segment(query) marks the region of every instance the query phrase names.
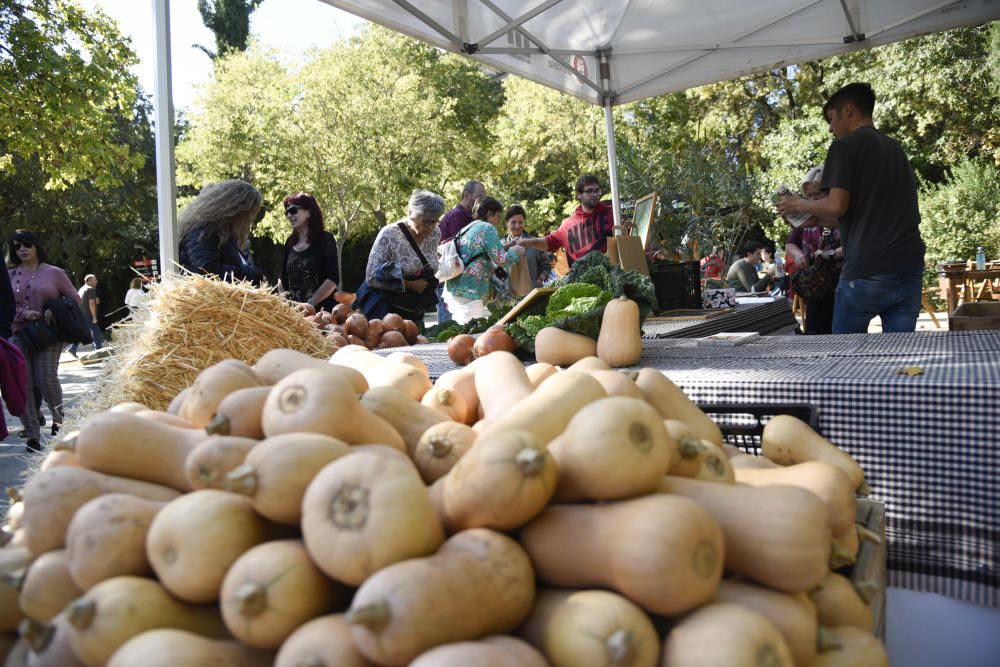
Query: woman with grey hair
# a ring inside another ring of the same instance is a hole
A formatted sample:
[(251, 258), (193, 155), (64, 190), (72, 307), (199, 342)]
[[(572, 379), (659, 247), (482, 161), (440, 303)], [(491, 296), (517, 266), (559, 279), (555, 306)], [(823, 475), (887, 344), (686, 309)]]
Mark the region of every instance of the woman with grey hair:
[(250, 228), (262, 206), (262, 195), (251, 185), (241, 180), (233, 179), (207, 185), (180, 213), (179, 220), (180, 250), (179, 254), (180, 264), (191, 273), (213, 275), (225, 280), (247, 280), (257, 286), (264, 280), (263, 270), (253, 264), (249, 241)]
[(444, 201), (438, 194), (424, 190), (415, 190), (409, 199), (406, 217), (395, 223), (382, 228), (377, 234), (368, 259), (365, 281), (358, 293), (354, 306), (369, 318), (380, 318), (392, 311), (414, 321), (422, 329), (424, 313), (435, 308), (437, 301), (435, 290), (438, 282), (434, 276), (437, 269), (437, 247), (440, 241), (440, 231), (437, 224), (445, 209)]

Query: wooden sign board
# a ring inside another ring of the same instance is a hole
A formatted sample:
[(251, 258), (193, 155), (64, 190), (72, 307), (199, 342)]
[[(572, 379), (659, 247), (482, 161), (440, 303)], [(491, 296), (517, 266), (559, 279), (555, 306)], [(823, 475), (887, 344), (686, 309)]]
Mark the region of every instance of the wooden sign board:
[(497, 324), (504, 325), (516, 319), (530, 307), (540, 300), (545, 299), (555, 291), (555, 288), (549, 287), (539, 287), (534, 289), (522, 298), (515, 306), (497, 321)]

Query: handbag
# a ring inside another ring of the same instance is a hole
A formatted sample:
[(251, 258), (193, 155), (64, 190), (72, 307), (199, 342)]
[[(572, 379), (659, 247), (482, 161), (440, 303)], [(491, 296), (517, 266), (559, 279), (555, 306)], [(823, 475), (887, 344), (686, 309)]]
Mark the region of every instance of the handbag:
[(45, 322), (43, 318), (28, 321), (27, 323), (13, 335), (12, 339), (18, 346), (31, 353), (37, 353), (61, 341), (54, 328)]
[(59, 339), (67, 343), (86, 344), (94, 343), (90, 325), (76, 301), (64, 295), (45, 301), (44, 308), (52, 312), (52, 325)]
[(823, 258), (818, 258), (811, 264), (795, 272), (790, 278), (792, 287), (797, 294), (807, 301), (823, 301), (834, 297), (839, 276), (839, 271), (834, 262)]

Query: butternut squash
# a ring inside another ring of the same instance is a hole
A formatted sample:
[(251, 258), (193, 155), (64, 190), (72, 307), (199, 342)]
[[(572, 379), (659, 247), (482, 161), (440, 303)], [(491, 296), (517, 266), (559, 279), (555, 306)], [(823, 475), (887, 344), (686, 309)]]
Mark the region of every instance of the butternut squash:
[(597, 355), (612, 368), (635, 366), (639, 362), (642, 352), (641, 325), (638, 305), (623, 295), (606, 303), (597, 342)]
[(93, 498), (110, 493), (127, 493), (151, 500), (168, 501), (180, 496), (176, 490), (154, 484), (103, 474), (82, 468), (68, 467), (57, 467), (34, 475), (24, 487), (25, 509), (22, 521), (28, 548), (36, 555), (64, 546), (67, 529), (77, 509)]
[(792, 667), (794, 663), (787, 645), (776, 627), (761, 614), (741, 605), (722, 603), (715, 603), (704, 606), (685, 618), (672, 628), (665, 641), (660, 667)]
[(687, 424), (696, 438), (707, 440), (721, 447), (723, 440), (719, 426), (708, 417), (671, 381), (661, 372), (652, 368), (641, 368), (636, 377), (635, 382), (648, 402), (656, 408), (664, 419), (675, 419)]
[(488, 424), (496, 421), (509, 411), (513, 406), (532, 393), (533, 387), (521, 362), (511, 352), (497, 351), (478, 360), (475, 372), (475, 386), (484, 414), (483, 418)]
[(744, 606), (753, 610), (765, 617), (780, 632), (788, 647), (795, 664), (799, 666), (812, 665), (816, 657), (819, 638), (819, 629), (814, 606), (804, 593), (790, 594), (776, 591), (749, 583), (723, 579), (713, 599), (716, 602), (729, 603)]
[(82, 466), (100, 472), (160, 484), (183, 491), (192, 490), (184, 470), (186, 459), (194, 447), (208, 437), (202, 430), (176, 427), (161, 422), (148, 420), (133, 414), (104, 412), (93, 416), (84, 423), (75, 441), (63, 441), (72, 446)]
[(147, 534), (146, 549), (150, 563), (160, 581), (168, 591), (182, 600), (199, 603), (217, 601), (225, 573), (236, 559), (250, 548), (264, 541), (268, 536), (267, 526), (255, 512), (249, 500), (239, 495), (211, 489), (205, 489), (189, 493), (171, 502), (154, 517)]
[(828, 571), (831, 535), (826, 519), (826, 508), (815, 495), (801, 488), (784, 486), (754, 487), (735, 484), (722, 484), (669, 476), (661, 481), (661, 491), (690, 498), (708, 511), (720, 525), (725, 536), (725, 562), (727, 569), (743, 574), (760, 583), (785, 592), (805, 592), (816, 586)]
[(190, 391), (190, 387), (187, 387), (179, 392), (170, 402), (166, 408), (166, 412), (180, 417), (180, 410)]
[(550, 499), (556, 486), (557, 472), (555, 462), (544, 445), (540, 445), (530, 433), (519, 431), (505, 431), (480, 437), (474, 446), (456, 464), (444, 479), (442, 500), (448, 526), (457, 530), (482, 527), (505, 531), (520, 527), (540, 512)]
[(76, 586), (86, 591), (103, 580), (122, 575), (146, 575), (152, 571), (146, 555), (145, 541), (152, 520), (166, 504), (127, 494), (115, 493), (100, 496), (86, 503), (77, 511), (69, 525), (66, 536), (66, 552), (69, 573)]
[(589, 372), (591, 376), (598, 380), (605, 392), (609, 396), (619, 396), (632, 398), (641, 400), (645, 400), (643, 395), (628, 372), (605, 370), (594, 370)]
[[(78, 467), (82, 467), (74, 451), (55, 449), (51, 449), (44, 459), (39, 467), (39, 471), (44, 471), (54, 467), (65, 466)], [(75, 437), (78, 431), (72, 433), (67, 435)]]
[(447, 419), (465, 424), (469, 417), (467, 404), (462, 394), (454, 390), (433, 385), (424, 395), (421, 400), (421, 404), (443, 414)]
[(599, 505), (551, 505), (521, 531), (520, 538), (534, 565), (539, 579), (550, 585), (569, 588), (604, 587), (617, 591), (654, 613), (673, 615), (695, 608), (711, 599), (721, 577), (724, 557), (723, 533), (709, 513), (690, 500), (676, 496), (656, 495)]
[(66, 607), (67, 629), (72, 650), (87, 667), (104, 667), (123, 643), (147, 630), (162, 628), (173, 628), (191, 631), (212, 638), (226, 638), (227, 632), (216, 607), (187, 604), (177, 601), (156, 581), (139, 577), (123, 576), (105, 580)]
[(262, 649), (277, 649), (298, 626), (326, 612), (346, 609), (350, 592), (326, 578), (313, 563), (300, 540), (280, 540), (264, 543), (250, 549), (236, 560), (227, 573), (222, 585), (220, 603), (223, 619), (232, 635), (245, 644)]
[(502, 534), (486, 529), (472, 529), (456, 534), (431, 556), (406, 560), (381, 569), (365, 581), (355, 594), (347, 618), (355, 645), (371, 661), (390, 667), (406, 665), (422, 653), (436, 646), (514, 630), (529, 613), (534, 593), (534, 577), (529, 559), (518, 544)]
[(687, 424), (677, 420), (667, 419), (663, 422), (669, 434), (676, 441), (679, 454), (667, 474), (724, 483), (732, 483), (736, 481), (734, 471), (729, 458), (721, 448), (709, 441), (699, 439)]
[(809, 461), (789, 466), (770, 469), (742, 469), (736, 472), (736, 480), (753, 486), (782, 485), (796, 486), (811, 491), (823, 501), (827, 509), (828, 522), (834, 535), (842, 534), (850, 529), (856, 535), (855, 525), (856, 503), (851, 482), (843, 472), (835, 466), (821, 461)]
[(818, 655), (813, 667), (889, 667), (889, 661), (886, 649), (882, 643), (869, 632), (864, 631), (852, 626), (838, 626), (829, 629), (841, 644), (841, 649), (828, 651)]
[(297, 628), (284, 642), (278, 652), (274, 667), (376, 667), (374, 663), (368, 661), (355, 647), (350, 635), (350, 629), (344, 614), (333, 614), (314, 619)]
[[(548, 377), (532, 394), (528, 400), (522, 400), (506, 412), (503, 417), (486, 425), (480, 433), (480, 439), (491, 433), (518, 430), (533, 434), (540, 445), (546, 445), (562, 433), (573, 416), (583, 407), (607, 395), (599, 383), (586, 372), (567, 370)], [(483, 360), (494, 357), (490, 355)]]
[(851, 524), (847, 529), (839, 533), (834, 533), (832, 537), (832, 550), (829, 563), (830, 569), (835, 570), (853, 565), (857, 558), (858, 553), (860, 549), (860, 538), (857, 524)]
[(319, 471), (327, 464), (349, 453), (351, 448), (342, 441), (324, 435), (309, 433), (288, 433), (266, 439), (249, 451), (243, 463), (226, 474), (224, 488), (228, 491), (243, 494), (251, 500), (254, 509), (264, 517), (280, 523), (297, 525), (302, 517), (302, 500), (308, 486)]
[(554, 327), (545, 327), (538, 332), (535, 337), (535, 357), (538, 362), (559, 366), (568, 367), (583, 358), (597, 356), (597, 341), (587, 336), (562, 330)]
[(107, 667), (197, 667), (271, 667), (274, 659), (274, 653), (255, 649), (230, 639), (210, 639), (188, 631), (173, 629), (152, 629), (135, 636), (122, 644), (107, 663)]
[(452, 469), (457, 461), (468, 452), (479, 436), (472, 428), (462, 423), (446, 421), (431, 425), (421, 434), (413, 453), (413, 460), (424, 482), (430, 484), (443, 477)]
[(349, 444), (384, 444), (406, 451), (406, 446), (401, 436), (388, 422), (364, 408), (351, 388), (321, 370), (307, 369), (291, 373), (276, 384), (272, 389), (265, 404), (262, 420), (264, 432), (268, 437), (289, 433), (306, 432), (323, 434), (343, 441)]
[(372, 388), (361, 397), (361, 404), (365, 409), (389, 423), (402, 437), (408, 454), (412, 457), (420, 437), (433, 424), (447, 421), (447, 417), (439, 411), (426, 407), (419, 401), (413, 399), (397, 389), (389, 386)]
[(835, 572), (828, 572), (816, 588), (810, 591), (809, 595), (815, 606), (818, 620), (821, 625), (829, 627), (840, 626), (852, 626), (865, 631), (870, 634), (874, 632), (874, 613), (861, 597), (847, 578)]
[(0, 550), (0, 632), (11, 632), (15, 630), (24, 616), (19, 603), (19, 590), (20, 576), (30, 564), (32, 560), (31, 552), (25, 547), (6, 547)]
[(553, 374), (559, 372), (559, 368), (548, 363), (538, 362), (528, 365), (525, 369), (533, 388), (537, 389), (544, 380)]
[(838, 467), (847, 475), (853, 490), (861, 488), (864, 483), (864, 473), (860, 466), (851, 456), (817, 433), (806, 423), (789, 415), (777, 415), (765, 424), (761, 439), (761, 448), (764, 456), (781, 465), (789, 465), (811, 461), (822, 461)]
[(502, 635), (496, 635), (476, 641), (457, 642), (437, 647), (420, 655), (417, 659), (410, 663), (410, 667), (547, 667), (547, 663), (543, 656), (528, 644), (518, 639)]
[(67, 627), (68, 623), (64, 614), (60, 614), (50, 624), (26, 618), (19, 628), (19, 632), (29, 645), (30, 649), (23, 664), (27, 667), (84, 667), (84, 663), (76, 656), (70, 643), (70, 634)]
[(578, 591), (551, 589), (539, 589), (531, 614), (519, 630), (519, 635), (541, 651), (554, 667), (605, 667), (609, 665), (626, 667), (655, 667), (659, 658), (660, 640), (652, 623), (644, 611), (627, 599), (615, 593), (599, 590)]
[(401, 352), (393, 352), (385, 357), (387, 360), (396, 363), (400, 363), (409, 365), (419, 370), (425, 375), (429, 376), (429, 371), (423, 360), (419, 357), (411, 353), (399, 351)]
[(328, 371), (339, 381), (349, 386), (355, 395), (360, 395), (369, 389), (368, 383), (359, 371), (340, 365), (335, 365), (326, 360), (316, 358), (295, 350), (279, 348), (267, 352), (252, 366), (265, 385), (274, 385), (291, 373), (308, 368)]
[(465, 418), (459, 420), (468, 425), (475, 423), (479, 418), (480, 403), (475, 383), (475, 372), (470, 363), (470, 366), (445, 372), (437, 380), (434, 385), (435, 389), (442, 390), (446, 389), (458, 393), (462, 398), (465, 404)]
[(70, 575), (67, 555), (65, 550), (54, 550), (41, 555), (33, 561), (26, 571), (20, 584), (19, 605), (24, 614), (38, 621), (49, 621), (61, 612), (67, 604), (83, 593), (82, 589), (76, 585)]
[(568, 369), (590, 373), (597, 371), (607, 371), (612, 369), (606, 362), (595, 355), (591, 355), (580, 359), (573, 363)]
[(558, 486), (554, 497), (556, 502), (570, 502), (582, 500), (611, 500), (635, 497), (655, 491), (677, 455), (676, 447), (670, 438), (657, 411), (642, 399), (618, 396), (595, 400), (571, 419), (564, 432), (551, 443), (551, 451), (558, 467)]
[(205, 426), (206, 432), (211, 435), (221, 435), (260, 439), (264, 437), (261, 421), (264, 404), (270, 391), (271, 387), (267, 385), (238, 389), (228, 394), (220, 401), (213, 417)]
[(236, 390), (251, 387), (257, 387), (265, 384), (252, 368), (244, 362), (233, 359), (226, 359), (202, 370), (195, 380), (179, 411), (179, 416), (188, 420), (199, 428), (205, 427), (213, 418), (221, 401), (229, 394)]
[(741, 453), (730, 457), (729, 461), (731, 466), (734, 470), (744, 468), (769, 469), (776, 469), (782, 467), (763, 456), (756, 456)]
[(178, 416), (162, 411), (147, 409), (133, 412), (136, 416), (149, 420), (156, 421), (180, 428), (184, 428), (193, 429), (198, 427), (189, 421)]
[(353, 453), (329, 464), (320, 471), (308, 488), (302, 502), (302, 533), (307, 550), (320, 569), (335, 580), (354, 586), (359, 585), (375, 572), (393, 563), (433, 553), (444, 540), (442, 528), (433, 511), (428, 493), (414, 467), (396, 457), (367, 451)]
[(134, 401), (124, 401), (115, 404), (107, 411), (116, 412), (136, 413), (142, 411), (149, 410), (149, 407), (142, 403)]
[(361, 373), (365, 378), (370, 388), (378, 386), (390, 386), (396, 388), (418, 402), (431, 386), (428, 374), (408, 364), (389, 360), (359, 345), (348, 345), (335, 352), (330, 360), (331, 364), (349, 367)]
[(193, 448), (185, 461), (185, 473), (192, 490), (211, 488), (218, 489), (224, 488), (226, 474), (243, 463), (250, 450), (261, 441), (255, 439), (235, 436), (211, 435)]

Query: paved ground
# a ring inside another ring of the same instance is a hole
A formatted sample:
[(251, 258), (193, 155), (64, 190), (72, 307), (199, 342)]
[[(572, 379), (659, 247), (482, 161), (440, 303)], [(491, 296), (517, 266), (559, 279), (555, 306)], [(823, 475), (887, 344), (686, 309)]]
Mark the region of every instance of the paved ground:
[[(23, 482), (22, 478), (30, 455), (25, 452), (24, 440), (17, 435), (21, 428), (19, 419), (13, 418), (4, 409), (4, 415), (11, 433), (0, 445), (0, 490), (13, 485), (20, 486)], [(102, 364), (85, 366), (68, 354), (64, 353), (60, 362), (60, 378), (62, 382), (67, 410), (72, 410), (74, 404), (92, 388), (102, 369)], [(917, 330), (935, 330), (933, 323), (926, 312), (922, 311)], [(947, 316), (943, 313), (936, 313), (942, 330), (947, 330)], [(873, 333), (882, 331), (880, 323), (876, 318), (869, 331)], [(51, 424), (50, 416), (46, 405), (42, 410)], [(45, 426), (42, 430), (44, 437), (50, 432)], [(89, 351), (90, 346), (80, 348), (80, 352)]]

